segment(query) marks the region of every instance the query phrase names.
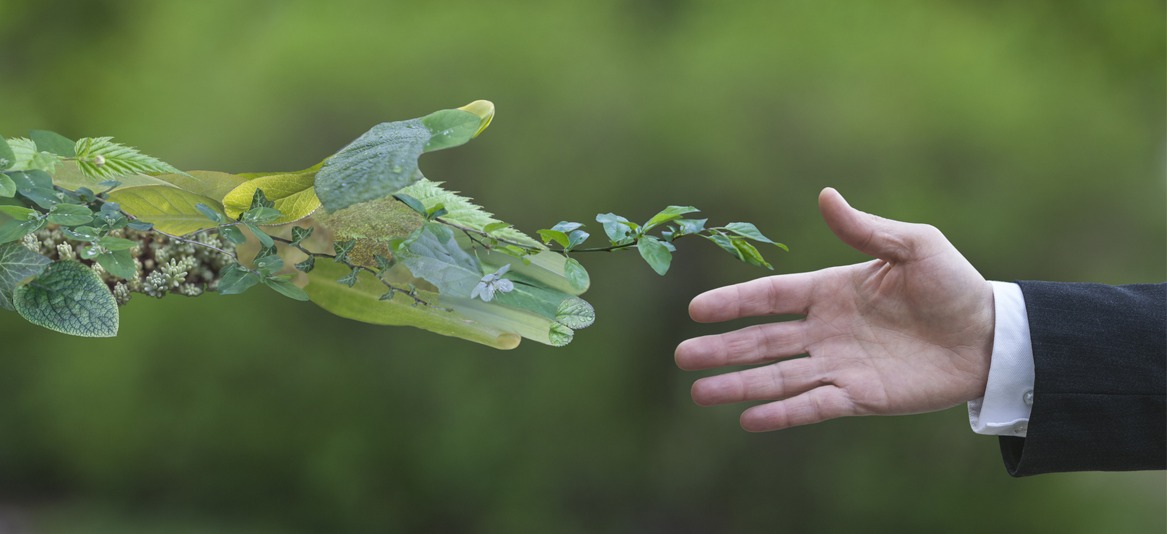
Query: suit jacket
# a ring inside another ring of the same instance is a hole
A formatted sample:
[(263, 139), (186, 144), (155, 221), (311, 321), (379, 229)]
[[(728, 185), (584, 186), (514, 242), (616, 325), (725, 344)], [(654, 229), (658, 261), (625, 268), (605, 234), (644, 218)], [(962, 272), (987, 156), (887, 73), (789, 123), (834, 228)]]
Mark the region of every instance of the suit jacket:
[(1118, 286), (1043, 282), (1018, 282), (1023, 292), (1029, 321), (1035, 369), (1032, 410), (1025, 438), (1000, 437), (1000, 448), (1010, 475), (1021, 476), (1060, 471), (1164, 469), (1167, 458), (1167, 284)]

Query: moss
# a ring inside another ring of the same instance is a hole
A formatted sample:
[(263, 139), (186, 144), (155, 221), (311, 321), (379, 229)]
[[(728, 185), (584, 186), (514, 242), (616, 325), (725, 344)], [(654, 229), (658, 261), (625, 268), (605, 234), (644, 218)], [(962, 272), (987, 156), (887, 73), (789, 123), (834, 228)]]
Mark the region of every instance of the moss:
[(373, 256), (380, 255), (390, 259), (391, 254), (387, 243), (389, 239), (406, 237), (425, 223), (424, 217), (391, 197), (364, 202), (329, 214), (315, 216), (319, 223), (330, 230), (337, 241), (355, 240), (356, 244), (348, 256), (353, 264), (373, 267), (377, 266)]

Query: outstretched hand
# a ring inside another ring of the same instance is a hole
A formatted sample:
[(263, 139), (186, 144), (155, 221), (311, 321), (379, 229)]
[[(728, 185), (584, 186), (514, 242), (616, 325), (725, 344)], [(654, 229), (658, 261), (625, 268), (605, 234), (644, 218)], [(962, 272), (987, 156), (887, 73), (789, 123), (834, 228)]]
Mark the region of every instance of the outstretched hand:
[(709, 291), (694, 298), (688, 311), (696, 322), (717, 322), (758, 315), (798, 314), (804, 319), (752, 326), (731, 332), (686, 340), (677, 347), (675, 357), (679, 367), (690, 370), (759, 364), (769, 364), (696, 380), (691, 395), (697, 404), (710, 405), (746, 401), (770, 401), (744, 410), (740, 425), (748, 431), (768, 431), (853, 415), (891, 415), (936, 411), (983, 396), (985, 390), (993, 343), (994, 308), (992, 287), (935, 227), (889, 220), (851, 208), (838, 192), (828, 187), (819, 195), (819, 207), (828, 226), (844, 243), (876, 259), (869, 262), (806, 273), (773, 276)]

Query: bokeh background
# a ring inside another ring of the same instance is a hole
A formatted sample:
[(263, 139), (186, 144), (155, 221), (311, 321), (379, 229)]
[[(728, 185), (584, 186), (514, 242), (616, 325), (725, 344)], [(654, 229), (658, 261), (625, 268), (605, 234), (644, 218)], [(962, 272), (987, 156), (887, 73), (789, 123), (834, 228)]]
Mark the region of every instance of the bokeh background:
[[(838, 187), (859, 209), (940, 227), (986, 277), (1123, 283), (1161, 281), (1167, 276), (1167, 192), (1165, 188), (1165, 11), (1163, 1), (813, 2), (676, 0), (547, 2), (99, 1), (3, 0), (0, 4), (0, 132), (11, 137), (39, 127), (74, 136), (112, 135), (183, 168), (234, 171), (292, 170), (311, 166), (378, 122), (409, 118), (485, 97), (499, 111), (490, 131), (466, 147), (423, 157), (423, 169), (527, 231), (610, 211), (643, 220), (666, 204), (696, 204), (715, 222), (750, 220), (792, 250), (768, 252), (778, 272), (807, 271), (866, 259), (834, 240), (816, 212), (816, 194), (824, 186)], [(736, 263), (706, 242), (684, 242), (668, 277), (658, 278), (634, 254), (586, 256), (599, 320), (564, 349), (528, 343), (506, 353), (412, 329), (364, 326), (260, 290), (238, 297), (136, 299), (123, 309), (121, 336), (107, 340), (72, 339), (31, 326), (12, 313), (0, 315), (0, 532), (851, 532), (855, 531), (1164, 532), (1166, 498), (1164, 473), (1062, 474), (1012, 480), (1002, 466), (995, 439), (970, 433), (964, 408), (911, 417), (849, 419), (756, 436), (738, 428), (739, 407), (698, 408), (687, 393), (697, 374), (676, 370), (671, 355), (678, 341), (728, 328), (690, 322), (685, 305), (703, 290), (768, 274)]]

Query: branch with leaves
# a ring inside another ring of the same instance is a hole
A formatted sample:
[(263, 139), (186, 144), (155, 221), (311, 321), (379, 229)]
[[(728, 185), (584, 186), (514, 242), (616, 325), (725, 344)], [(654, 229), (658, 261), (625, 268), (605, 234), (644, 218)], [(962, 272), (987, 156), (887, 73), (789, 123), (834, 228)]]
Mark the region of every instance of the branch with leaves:
[(693, 206), (668, 206), (640, 225), (611, 212), (595, 216), (607, 239), (601, 246), (583, 247), (591, 236), (584, 223), (563, 221), (530, 237), (463, 197), (424, 177), (417, 165), (421, 154), (461, 145), (480, 134), (493, 120), (494, 106), (479, 100), (462, 108), (443, 110), (416, 119), (379, 124), (316, 166), (301, 171), (234, 174), (210, 171), (183, 171), (104, 136), (71, 140), (52, 132), (34, 131), (26, 138), (0, 139), (0, 308), (15, 311), (30, 322), (66, 334), (101, 337), (117, 335), (119, 307), (134, 294), (195, 296), (210, 292), (234, 295), (262, 285), (292, 299), (311, 301), (337, 315), (374, 324), (408, 325), (501, 348), (513, 348), (524, 338), (559, 347), (595, 320), (594, 308), (580, 297), (591, 282), (577, 254), (636, 250), (656, 273), (667, 273), (679, 239), (699, 235), (741, 261), (772, 270), (755, 243), (783, 248), (748, 222), (709, 226)]

